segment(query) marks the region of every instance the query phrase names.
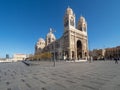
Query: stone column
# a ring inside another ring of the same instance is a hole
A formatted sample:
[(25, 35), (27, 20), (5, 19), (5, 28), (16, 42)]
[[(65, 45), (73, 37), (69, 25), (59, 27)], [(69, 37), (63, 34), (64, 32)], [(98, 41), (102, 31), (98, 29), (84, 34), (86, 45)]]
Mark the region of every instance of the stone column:
[(82, 48), (82, 60), (84, 57), (84, 50)]
[(74, 54), (75, 60), (77, 60), (77, 51), (76, 38), (76, 32), (74, 32), (74, 52), (75, 56)]
[(72, 50), (70, 50), (70, 60), (72, 60)]
[(75, 48), (75, 60), (79, 59), (77, 57), (77, 48)]
[(68, 50), (69, 60), (73, 59), (72, 58), (72, 53), (70, 49)]

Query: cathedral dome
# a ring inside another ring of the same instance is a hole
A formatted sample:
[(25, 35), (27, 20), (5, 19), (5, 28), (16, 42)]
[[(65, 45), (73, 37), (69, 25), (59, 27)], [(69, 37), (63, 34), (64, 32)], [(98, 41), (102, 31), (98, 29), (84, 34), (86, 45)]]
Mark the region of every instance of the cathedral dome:
[(45, 46), (45, 40), (43, 38), (39, 38), (39, 39), (36, 44), (35, 47), (35, 52), (38, 53), (42, 52), (42, 50)]
[(47, 38), (51, 38), (56, 39), (54, 34), (52, 33), (52, 29), (50, 27), (50, 31), (47, 35)]
[(45, 43), (45, 40), (42, 38), (41, 38), (37, 41), (40, 43), (41, 41), (41, 43)]
[(68, 6), (66, 13), (67, 14), (71, 14), (72, 15), (73, 14), (73, 10), (69, 7)]
[(80, 18), (80, 22), (85, 22), (85, 19), (82, 15)]
[(43, 49), (45, 46), (45, 40), (42, 38), (40, 38), (36, 44), (36, 48), (39, 49)]

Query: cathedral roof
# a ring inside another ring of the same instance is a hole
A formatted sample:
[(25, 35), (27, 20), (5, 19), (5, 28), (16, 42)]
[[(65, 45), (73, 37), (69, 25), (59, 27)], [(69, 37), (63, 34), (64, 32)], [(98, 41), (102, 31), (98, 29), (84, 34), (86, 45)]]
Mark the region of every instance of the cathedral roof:
[(85, 18), (82, 16), (81, 15), (80, 20), (81, 22), (85, 22)]
[(73, 11), (69, 6), (66, 11), (66, 14), (73, 14)]
[(39, 38), (38, 42), (41, 43), (39, 42), (44, 43), (45, 43), (45, 40), (43, 38)]
[(56, 39), (54, 34), (53, 33), (51, 28), (50, 27), (50, 31), (47, 35), (47, 38), (52, 38)]

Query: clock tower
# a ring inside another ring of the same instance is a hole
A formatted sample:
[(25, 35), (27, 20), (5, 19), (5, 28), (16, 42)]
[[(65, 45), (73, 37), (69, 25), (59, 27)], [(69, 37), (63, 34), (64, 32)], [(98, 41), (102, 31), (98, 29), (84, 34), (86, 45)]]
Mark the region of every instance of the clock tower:
[(84, 17), (82, 15), (80, 18), (77, 24), (77, 26), (76, 28), (75, 15), (73, 11), (70, 7), (68, 7), (65, 13), (64, 20), (64, 31), (62, 39), (63, 39), (63, 56), (68, 60), (75, 59), (73, 60), (87, 59), (88, 57), (88, 44), (87, 29), (87, 23)]
[(66, 32), (68, 30), (75, 28), (75, 14), (74, 14), (72, 9), (69, 7), (68, 7), (65, 14), (64, 19), (64, 32)]

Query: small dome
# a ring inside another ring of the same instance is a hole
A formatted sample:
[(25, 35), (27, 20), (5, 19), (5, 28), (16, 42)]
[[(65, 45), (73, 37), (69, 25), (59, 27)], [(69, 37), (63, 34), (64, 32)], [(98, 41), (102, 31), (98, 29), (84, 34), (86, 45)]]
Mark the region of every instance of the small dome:
[(37, 41), (40, 43), (41, 41), (41, 43), (45, 43), (45, 40), (42, 38), (41, 38)]
[(82, 15), (80, 18), (80, 22), (85, 22), (85, 19)]
[(68, 6), (66, 13), (67, 14), (73, 14), (73, 10), (69, 7)]
[(50, 27), (50, 31), (47, 35), (47, 38), (52, 38), (56, 39), (54, 34), (52, 33), (52, 29)]

